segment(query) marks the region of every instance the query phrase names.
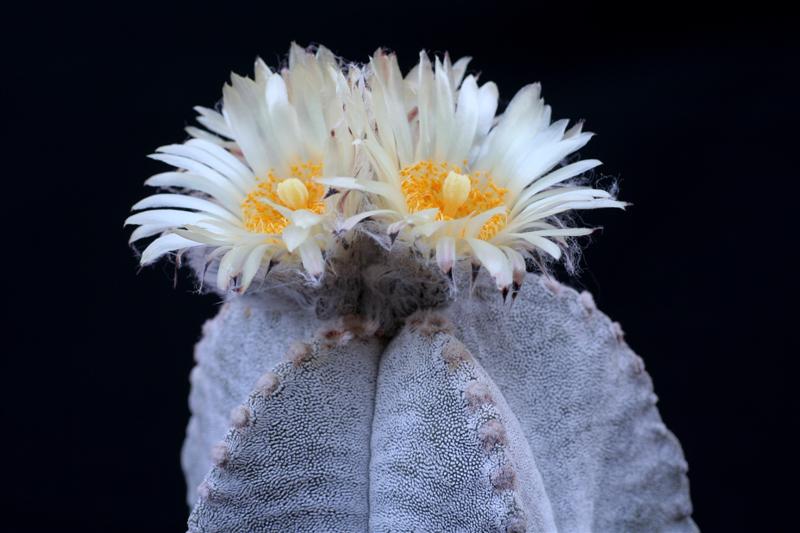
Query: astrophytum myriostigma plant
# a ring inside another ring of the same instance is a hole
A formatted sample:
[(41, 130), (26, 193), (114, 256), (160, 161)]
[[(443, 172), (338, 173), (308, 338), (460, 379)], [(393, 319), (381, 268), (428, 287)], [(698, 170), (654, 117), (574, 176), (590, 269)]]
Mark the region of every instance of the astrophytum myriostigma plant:
[(186, 143), (161, 147), (153, 157), (176, 168), (146, 180), (162, 191), (134, 205), (132, 242), (151, 238), (141, 255), (143, 265), (169, 254), (190, 264), (202, 289), (217, 292), (225, 301), (218, 315), (205, 325), (191, 376), (191, 416), (182, 455), (190, 505), (189, 532), (282, 532), (695, 531), (684, 459), (678, 442), (660, 420), (652, 385), (641, 360), (626, 346), (620, 326), (598, 311), (589, 292), (578, 293), (549, 277), (548, 264), (563, 259), (570, 268), (576, 240), (593, 229), (570, 225), (576, 210), (625, 206), (611, 191), (591, 185), (586, 173), (601, 163), (569, 157), (592, 137), (565, 120), (553, 121), (536, 84), (522, 88), (499, 116), (497, 86), (466, 73), (468, 61), (421, 57), (419, 63), (404, 77), (393, 55), (379, 51), (364, 65), (343, 62), (323, 47), (308, 51), (293, 44), (286, 65), (276, 72), (257, 60), (254, 79), (233, 75), (218, 110), (197, 107), (204, 130), (190, 126)]

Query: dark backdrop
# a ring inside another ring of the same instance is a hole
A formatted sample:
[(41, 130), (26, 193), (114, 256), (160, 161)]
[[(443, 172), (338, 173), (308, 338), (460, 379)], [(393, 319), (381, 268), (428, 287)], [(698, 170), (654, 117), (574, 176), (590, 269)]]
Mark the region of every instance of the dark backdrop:
[(420, 48), (474, 58), (471, 68), (498, 84), (505, 102), (524, 84), (539, 80), (557, 118), (586, 119), (587, 128), (599, 134), (581, 153), (604, 161), (603, 173), (619, 179), (622, 198), (635, 204), (626, 212), (588, 213), (585, 220), (605, 227), (585, 253), (582, 274), (571, 284), (592, 290), (601, 309), (623, 324), (629, 344), (641, 354), (654, 381), (663, 420), (680, 440), (688, 460), (695, 519), (704, 531), (776, 531), (788, 526), (797, 489), (783, 486), (794, 445), (786, 430), (797, 421), (793, 388), (797, 356), (794, 222), (798, 189), (795, 156), (797, 46), (793, 19), (779, 12), (683, 7), (670, 3), (641, 3), (640, 8), (527, 4), (515, 6), (380, 2), (359, 9), (350, 4), (261, 3), (256, 7), (228, 1), (206, 8), (196, 5), (34, 7), (24, 18), (9, 18), (4, 49), (13, 61), (4, 86), (13, 149), (4, 156), (4, 253), (8, 350), (2, 358), (6, 455), (4, 519), (9, 531), (184, 531), (187, 512), (178, 455), (188, 414), (188, 375), (201, 323), (215, 313), (217, 299), (193, 294), (190, 278), (165, 262), (139, 272), (121, 224), (133, 202), (147, 194), (141, 182), (163, 166), (144, 157), (162, 144), (181, 141), (196, 104), (213, 106), (231, 70), (248, 75), (257, 54), (275, 65), (291, 42), (324, 44), (348, 59), (364, 60), (379, 45), (398, 51), (405, 69), (412, 65)]

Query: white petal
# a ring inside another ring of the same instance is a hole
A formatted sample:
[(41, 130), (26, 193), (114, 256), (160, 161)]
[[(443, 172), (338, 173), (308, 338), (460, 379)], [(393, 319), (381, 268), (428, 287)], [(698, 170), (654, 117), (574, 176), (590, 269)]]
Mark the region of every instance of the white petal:
[(230, 142), (217, 135), (216, 135), (205, 130), (194, 126), (188, 126), (184, 128), (184, 131), (192, 137), (198, 139), (203, 139), (208, 141), (219, 145), (224, 147), (230, 144)]
[(478, 99), (479, 115), (477, 129), (482, 136), (487, 134), (493, 122), (498, 104), (499, 92), (496, 84), (492, 82), (488, 82), (480, 87), (478, 94)]
[(515, 197), (526, 186), (532, 181), (551, 169), (568, 155), (581, 148), (592, 138), (593, 134), (589, 133), (583, 133), (575, 137), (549, 144), (528, 154), (513, 172), (515, 177), (508, 185), (510, 196)]
[(259, 56), (255, 61), (254, 72), (256, 84), (260, 86), (265, 86), (267, 77), (272, 74), (272, 70), (268, 66)]
[(252, 170), (245, 165), (235, 156), (220, 146), (206, 140), (200, 139), (195, 139), (187, 141), (186, 145), (199, 148), (216, 159), (215, 167), (245, 191), (249, 191), (256, 183)]
[(456, 259), (456, 254), (455, 239), (449, 236), (443, 236), (438, 239), (436, 245), (436, 261), (441, 270), (445, 273), (451, 272)]
[(290, 217), (288, 217), (294, 225), (303, 228), (309, 228), (320, 223), (324, 220), (324, 217), (308, 210), (302, 209), (303, 210), (292, 211)]
[(271, 207), (280, 213), (281, 215), (290, 220), (292, 219), (293, 212), (292, 210), (265, 197), (259, 197), (257, 200)]
[(309, 155), (301, 147), (305, 145), (298, 136), (299, 128), (297, 114), (289, 102), (285, 82), (280, 75), (276, 74), (268, 77), (266, 91), (266, 101), (271, 129), (274, 133), (271, 140), (272, 145), (279, 149), (281, 163), (276, 162), (276, 170), (280, 170), (292, 160), (298, 157), (305, 158)]
[(239, 216), (235, 215), (220, 205), (211, 201), (191, 196), (176, 194), (157, 194), (145, 198), (136, 203), (132, 208), (134, 210), (139, 210), (164, 207), (190, 209), (211, 214), (235, 224), (240, 222)]
[(150, 224), (137, 227), (131, 234), (128, 242), (130, 244), (138, 240), (149, 237), (158, 233), (162, 232), (165, 228), (161, 225), (155, 224), (151, 225)]
[(347, 218), (338, 226), (338, 231), (348, 231), (364, 219), (375, 216), (389, 216), (396, 215), (396, 212), (391, 210), (371, 210), (362, 212)]
[(415, 151), (415, 159), (431, 159), (434, 147), (435, 131), (434, 78), (429, 58), (423, 50), (420, 54), (420, 60), (416, 72), (416, 86), (418, 106), (418, 115), (419, 129), (417, 143)]
[(226, 245), (231, 242), (231, 238), (227, 235), (217, 234), (206, 230), (197, 226), (187, 226), (186, 229), (178, 228), (170, 230), (173, 233), (179, 235), (193, 241), (201, 243), (210, 246), (217, 246)]
[(412, 214), (408, 217), (413, 223), (417, 224), (421, 222), (425, 222), (430, 221), (436, 217), (439, 212), (439, 208), (431, 208), (419, 211)]
[(335, 177), (331, 178), (320, 178), (315, 181), (326, 185), (334, 189), (356, 190), (377, 195), (389, 201), (390, 205), (396, 209), (400, 205), (405, 203), (404, 197), (401, 191), (396, 187), (388, 183), (364, 179), (358, 179), (346, 177)]
[(218, 267), (217, 278), (217, 285), (220, 290), (225, 291), (228, 289), (231, 279), (240, 273), (243, 264), (253, 247), (245, 246), (235, 246), (223, 256)]
[(546, 238), (529, 233), (520, 233), (516, 234), (509, 234), (508, 237), (513, 238), (520, 239), (542, 250), (557, 260), (561, 258), (562, 252), (559, 246)]
[(145, 211), (132, 215), (126, 219), (125, 225), (135, 224), (136, 225), (160, 225), (162, 228), (182, 226), (188, 224), (195, 224), (205, 219), (209, 218), (209, 214), (188, 211), (165, 209), (159, 209)]
[(334, 189), (356, 190), (363, 191), (367, 191), (374, 192), (372, 188), (373, 184), (386, 185), (370, 180), (363, 180), (350, 177), (325, 177), (314, 180), (320, 183), (328, 186)]
[[(518, 118), (515, 134), (506, 147), (506, 151), (498, 157), (496, 169), (498, 173), (509, 176), (509, 182), (513, 179), (519, 180), (526, 177), (529, 181), (539, 176), (539, 174), (534, 175), (528, 168), (544, 157), (558, 145), (569, 122), (565, 119), (557, 121), (552, 124), (545, 123), (550, 106), (542, 106), (540, 114), (527, 118)], [(530, 122), (538, 126), (534, 128)], [(543, 130), (539, 125), (546, 126)]]
[(213, 182), (219, 186), (224, 188), (232, 186), (231, 182), (224, 176), (215, 170), (193, 159), (176, 155), (161, 153), (156, 153), (148, 156), (149, 158), (164, 162), (177, 168), (186, 170), (193, 174), (199, 175)]
[(233, 138), (223, 116), (219, 113), (211, 109), (200, 106), (197, 106), (193, 109), (200, 115), (197, 119), (197, 121), (211, 131), (229, 139)]
[(292, 252), (308, 239), (311, 231), (307, 228), (304, 228), (292, 225), (289, 225), (283, 230), (282, 237), (285, 243), (288, 251)]
[(472, 58), (467, 56), (458, 59), (451, 67), (449, 58), (446, 54), (445, 58), (450, 77), (450, 82), (453, 87), (458, 87), (465, 74), (467, 67)]
[(538, 193), (528, 200), (528, 204), (523, 210), (521, 214), (534, 213), (553, 208), (566, 202), (579, 201), (587, 201), (599, 198), (610, 198), (610, 193), (604, 190), (585, 187), (557, 187)]
[(599, 160), (593, 159), (579, 161), (566, 165), (534, 181), (529, 187), (525, 189), (517, 200), (512, 212), (512, 216), (520, 209), (525, 206), (526, 202), (534, 195), (552, 186), (583, 173), (602, 164)]
[(425, 237), (429, 237), (441, 229), (446, 225), (446, 221), (430, 221), (432, 222), (419, 223), (415, 223), (414, 228), (414, 234), (421, 235)]
[(448, 76), (443, 70), (440, 60), (436, 57), (435, 61), (434, 90), (433, 94), (434, 98), (432, 111), (434, 148), (433, 153), (433, 159), (441, 161), (446, 160), (453, 140), (456, 136), (455, 111), (454, 92)]
[(457, 105), (455, 113), (455, 125), (454, 138), (451, 142), (446, 160), (459, 162), (467, 158), (477, 132), (480, 111), (479, 106), (479, 94), (477, 84), (473, 76), (467, 76), (459, 91)]
[(389, 184), (371, 180), (358, 179), (345, 177), (335, 177), (331, 178), (322, 178), (315, 180), (335, 189), (357, 190), (374, 194), (385, 197), (391, 197), (395, 192), (394, 188)]
[[(526, 271), (526, 266), (524, 256), (516, 250), (507, 246), (500, 246), (501, 250), (505, 253), (512, 267), (512, 277), (514, 285), (514, 290), (518, 291), (524, 280)], [(511, 296), (516, 298), (516, 293)]]
[(268, 134), (260, 122), (263, 118), (265, 111), (259, 100), (257, 89), (254, 84), (234, 79), (236, 88), (227, 84), (223, 89), (224, 113), (227, 123), (246, 160), (257, 176), (266, 176), (272, 166), (268, 150), (270, 139)]
[(407, 117), (404, 99), (404, 85), (402, 75), (398, 66), (396, 56), (378, 51), (370, 61), (373, 75), (369, 79), (372, 91), (371, 106), (380, 143), (386, 150), (393, 153), (388, 156), (398, 165), (410, 164), (413, 157), (413, 150), (411, 124)]
[(474, 252), (476, 257), (492, 276), (494, 279), (498, 288), (502, 290), (510, 286), (513, 279), (512, 270), (510, 262), (506, 256), (500, 249), (493, 245), (478, 239), (470, 238), (466, 240)]
[(196, 228), (208, 232), (227, 236), (227, 238), (242, 241), (256, 239), (260, 239), (263, 235), (250, 232), (239, 224), (232, 224), (228, 221), (217, 218), (212, 218), (207, 216), (196, 222), (184, 225), (188, 229), (192, 229)]
[(223, 148), (211, 142), (199, 139), (192, 139), (183, 144), (176, 144), (159, 147), (156, 152), (175, 155), (192, 159), (205, 165), (223, 176), (228, 180), (241, 192), (246, 193), (255, 185), (255, 180), (250, 170), (246, 167), (235, 157)]
[(289, 105), (287, 89), (285, 82), (281, 76), (277, 74), (275, 74), (268, 77), (266, 85), (266, 96), (268, 108), (271, 110), (277, 106), (285, 105)]
[(508, 105), (505, 111), (498, 119), (497, 125), (490, 133), (485, 144), (484, 151), (476, 165), (479, 169), (492, 170), (498, 166), (500, 159), (506, 155), (514, 145), (530, 146), (530, 140), (538, 131), (545, 118), (544, 107), (540, 96), (541, 88), (539, 84), (533, 84), (524, 87), (517, 92)]
[(298, 248), (304, 268), (313, 277), (318, 278), (324, 273), (324, 262), (320, 247), (311, 239), (306, 241)]
[(222, 187), (206, 178), (186, 172), (164, 172), (150, 177), (145, 181), (145, 185), (156, 187), (177, 187), (196, 191), (207, 194), (219, 202), (227, 209), (232, 212), (239, 212), (241, 204), (245, 197), (239, 191), (232, 187)]
[(542, 212), (536, 211), (530, 215), (531, 220), (540, 220), (571, 210), (607, 208), (625, 208), (628, 204), (625, 202), (608, 199), (593, 199), (584, 201), (566, 202)]
[(174, 251), (194, 247), (202, 244), (174, 234), (167, 234), (156, 239), (147, 246), (143, 252), (141, 258), (141, 264), (146, 265), (151, 264), (164, 254)]
[(240, 285), (242, 291), (245, 291), (250, 285), (262, 264), (264, 256), (267, 251), (271, 246), (270, 244), (263, 244), (253, 248), (243, 264), (242, 271), (242, 277)]

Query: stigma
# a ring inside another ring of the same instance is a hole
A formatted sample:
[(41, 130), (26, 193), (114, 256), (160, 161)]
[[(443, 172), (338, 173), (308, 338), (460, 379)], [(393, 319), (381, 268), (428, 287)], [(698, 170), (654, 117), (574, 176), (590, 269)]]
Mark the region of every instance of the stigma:
[(443, 182), (442, 189), (442, 206), (445, 215), (453, 217), (461, 206), (467, 201), (471, 190), (471, 181), (469, 176), (452, 171), (451, 170)]
[(285, 175), (278, 175), (271, 170), (266, 177), (259, 180), (255, 189), (249, 192), (241, 204), (244, 226), (250, 232), (266, 234), (280, 234), (289, 222), (285, 217), (262, 200), (268, 200), (292, 210), (305, 209), (317, 214), (325, 213), (324, 195), (325, 187), (313, 180), (322, 175), (322, 164), (312, 161), (306, 161), (291, 165)]
[(287, 207), (294, 210), (303, 209), (308, 206), (309, 192), (305, 184), (297, 178), (288, 178), (279, 183), (276, 188), (277, 195), (283, 204)]

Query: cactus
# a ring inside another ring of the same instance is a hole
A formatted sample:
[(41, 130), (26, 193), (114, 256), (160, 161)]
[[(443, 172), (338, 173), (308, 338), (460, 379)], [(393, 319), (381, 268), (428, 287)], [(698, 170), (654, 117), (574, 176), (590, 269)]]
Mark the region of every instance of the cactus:
[[(218, 315), (204, 326), (204, 336), (197, 346), (190, 401), (192, 412), (182, 456), (193, 509), (188, 523), (191, 532), (322, 531), (694, 531), (685, 462), (679, 444), (659, 418), (651, 383), (641, 360), (625, 344), (620, 327), (595, 308), (592, 298), (538, 274), (528, 273), (515, 301), (504, 302), (486, 275), (480, 274), (471, 286), (466, 274), (452, 280), (435, 270), (414, 276), (402, 268), (414, 268), (406, 253), (385, 251), (364, 237), (332, 261), (340, 267), (324, 286), (312, 291), (285, 291), (276, 282), (258, 292), (228, 298)], [(379, 265), (393, 265), (405, 285), (392, 284), (396, 298), (380, 292), (389, 276)], [(414, 283), (418, 290), (426, 299), (413, 301)]]
[(518, 532), (527, 531), (694, 531), (685, 464), (679, 444), (660, 421), (652, 386), (641, 361), (624, 343), (621, 328), (596, 310), (591, 295), (564, 287), (545, 275), (549, 262), (562, 260), (571, 272), (577, 239), (596, 228), (573, 226), (575, 211), (627, 207), (611, 189), (595, 188), (585, 174), (601, 163), (570, 157), (593, 137), (567, 120), (552, 121), (538, 84), (523, 86), (498, 116), (498, 86), (466, 72), (469, 59), (433, 58), (422, 52), (417, 65), (404, 77), (395, 56), (379, 49), (367, 64), (346, 63), (323, 47), (304, 49), (292, 44), (286, 66), (275, 71), (257, 59), (253, 79), (232, 75), (219, 110), (197, 107), (204, 130), (189, 126), (189, 141), (160, 147), (152, 157), (176, 168), (145, 181), (161, 190), (133, 205), (131, 243), (154, 237), (140, 255), (143, 266), (170, 254), (187, 259), (204, 288), (217, 291), (227, 300), (218, 316), (207, 323), (197, 348), (190, 400), (192, 414), (182, 455), (192, 509), (188, 524), (191, 532), (334, 531)]

